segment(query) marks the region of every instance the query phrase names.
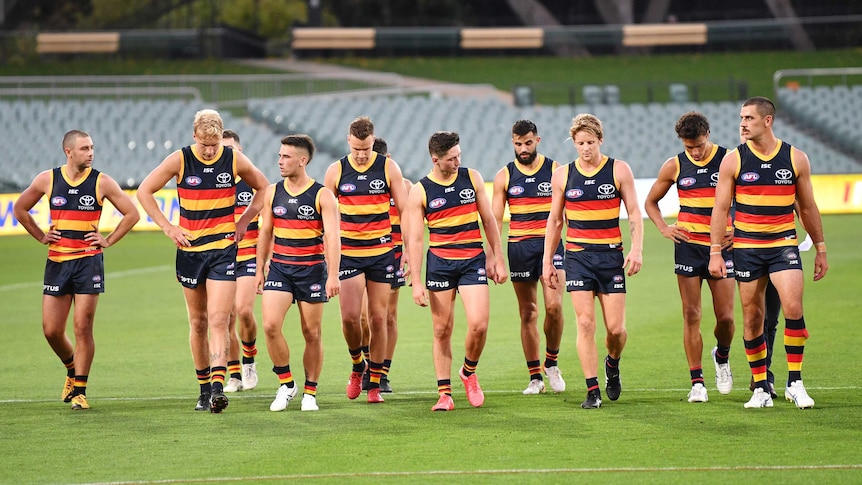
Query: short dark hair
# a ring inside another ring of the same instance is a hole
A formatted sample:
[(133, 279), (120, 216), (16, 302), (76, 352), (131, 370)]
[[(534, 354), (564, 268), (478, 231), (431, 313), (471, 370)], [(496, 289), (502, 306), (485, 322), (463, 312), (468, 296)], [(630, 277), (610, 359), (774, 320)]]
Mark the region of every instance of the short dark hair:
[(776, 110), (774, 103), (769, 99), (765, 97), (760, 96), (756, 96), (748, 99), (743, 103), (742, 107), (754, 105), (758, 113), (762, 116), (775, 116)]
[(694, 140), (701, 136), (708, 135), (710, 130), (708, 119), (704, 114), (695, 111), (691, 111), (682, 115), (677, 122), (675, 126), (676, 135), (681, 139)]
[(530, 133), (538, 134), (537, 126), (530, 120), (518, 120), (513, 124), (512, 129), (512, 135), (519, 136), (525, 136)]
[(235, 140), (238, 145), (240, 142), (240, 138), (238, 134), (234, 131), (233, 130), (225, 129), (222, 135), (222, 139), (227, 138)]
[(308, 163), (312, 160), (315, 150), (315, 146), (311, 136), (304, 134), (293, 134), (284, 136), (281, 140), (281, 144), (300, 148), (306, 150), (308, 154)]
[(90, 137), (89, 134), (81, 130), (71, 130), (65, 134), (63, 140), (62, 144), (63, 148), (73, 148), (75, 140), (80, 137)]
[(460, 138), (459, 133), (447, 131), (438, 131), (431, 135), (428, 145), (430, 155), (433, 157), (439, 157), (444, 155), (453, 147), (460, 143)]
[(349, 134), (359, 139), (364, 139), (374, 134), (374, 126), (370, 119), (366, 116), (361, 116), (354, 119), (349, 126)]
[(372, 147), (372, 151), (385, 155), (388, 153), (388, 145), (386, 141), (382, 138), (376, 137)]

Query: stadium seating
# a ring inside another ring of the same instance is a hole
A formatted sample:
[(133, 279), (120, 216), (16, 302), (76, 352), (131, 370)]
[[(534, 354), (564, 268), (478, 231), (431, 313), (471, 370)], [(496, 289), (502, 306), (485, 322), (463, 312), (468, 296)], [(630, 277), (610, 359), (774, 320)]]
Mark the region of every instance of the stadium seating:
[[(94, 166), (115, 178), (123, 187), (135, 187), (159, 163), (169, 154), (183, 146), (193, 143), (192, 124), (194, 112), (205, 107), (195, 102), (168, 100), (58, 100), (0, 101), (0, 123), (7, 128), (7, 153), (2, 162), (4, 168), (0, 174), (0, 191), (18, 191), (27, 186), (32, 178), (41, 171), (63, 164), (65, 160), (61, 145), (63, 134), (71, 129), (81, 129), (92, 135), (95, 146)], [(277, 164), (279, 137), (272, 130), (235, 116), (227, 111), (221, 111), (226, 126), (240, 133), (244, 151), (271, 180), (280, 178)]]
[(787, 111), (802, 127), (850, 153), (862, 159), (862, 138), (858, 127), (862, 124), (862, 85), (847, 86), (842, 84), (834, 86), (818, 86), (814, 87), (804, 86), (793, 89), (785, 87), (779, 89), (777, 99), (781, 108)]
[[(526, 117), (536, 122), (543, 140), (539, 151), (564, 163), (576, 158), (576, 152), (568, 138), (568, 129), (574, 116), (583, 112), (593, 113), (601, 119), (605, 129), (603, 153), (629, 162), (637, 178), (654, 177), (663, 161), (681, 151), (682, 147), (674, 131), (675, 121), (686, 111), (697, 110), (707, 115), (711, 123), (711, 140), (731, 148), (738, 144), (739, 103), (729, 102), (701, 102), (604, 104), (601, 89), (585, 93), (586, 103), (577, 105), (516, 107), (492, 98), (481, 99), (427, 96), (387, 96), (358, 98), (354, 96), (294, 97), (275, 100), (253, 99), (249, 105), (252, 118), (266, 124), (279, 133), (307, 132), (319, 144), (334, 153), (346, 152), (347, 126), (355, 116), (366, 115), (374, 121), (376, 133), (386, 139), (405, 176), (414, 180), (425, 175), (430, 168), (426, 139), (436, 130), (458, 131), (462, 136), (462, 164), (478, 169), (486, 180), (492, 179), (497, 170), (514, 157), (509, 132), (512, 122)], [(842, 173), (862, 171), (862, 164), (779, 117), (775, 132), (808, 153), (812, 160), (814, 173)]]
[[(684, 111), (699, 110), (710, 118), (712, 141), (728, 147), (738, 145), (739, 103), (730, 102), (688, 102), (623, 104), (610, 101), (616, 90), (598, 86), (597, 98), (575, 105), (517, 107), (495, 98), (446, 97), (437, 95), (358, 96), (354, 94), (253, 99), (248, 102), (248, 117), (238, 117), (226, 110), (221, 111), (226, 126), (241, 134), (244, 151), (271, 180), (278, 180), (277, 156), (280, 137), (289, 133), (308, 133), (319, 148), (308, 172), (320, 181), (328, 165), (347, 152), (347, 126), (356, 116), (367, 115), (374, 121), (377, 134), (387, 140), (406, 177), (416, 181), (431, 169), (426, 140), (436, 130), (451, 130), (462, 134), (463, 165), (478, 169), (488, 182), (514, 156), (509, 133), (513, 122), (524, 117), (535, 121), (542, 137), (541, 152), (565, 164), (577, 156), (567, 134), (573, 116), (587, 111), (601, 118), (605, 129), (603, 153), (629, 162), (637, 178), (654, 178), (662, 162), (682, 150), (674, 131), (674, 123)], [(0, 176), (0, 191), (22, 190), (38, 172), (64, 163), (60, 144), (63, 133), (75, 127), (90, 132), (96, 146), (95, 166), (113, 176), (123, 186), (134, 187), (169, 153), (192, 142), (192, 115), (202, 107), (199, 101), (110, 99), (36, 100), (0, 100), (0, 121), (7, 131), (8, 147)], [(862, 110), (862, 86), (800, 89), (793, 91), (782, 89), (777, 96), (781, 109), (774, 131), (810, 155), (814, 173), (859, 173), (862, 165), (847, 153), (862, 153), (862, 137), (857, 136)]]

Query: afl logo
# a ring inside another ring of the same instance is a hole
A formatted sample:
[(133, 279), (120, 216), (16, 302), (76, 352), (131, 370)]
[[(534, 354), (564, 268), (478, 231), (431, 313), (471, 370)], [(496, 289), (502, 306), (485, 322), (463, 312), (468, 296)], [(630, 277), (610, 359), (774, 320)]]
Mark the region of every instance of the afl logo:
[(251, 200), (253, 195), (251, 194), (253, 193), (246, 191), (242, 191), (244, 192), (239, 192), (237, 195), (237, 199), (239, 202), (247, 205)]
[(548, 193), (552, 191), (552, 186), (550, 182), (541, 182), (537, 187), (539, 192), (542, 193)]
[(374, 179), (376, 180), (372, 180), (369, 184), (369, 187), (374, 190), (380, 190), (384, 188), (385, 187), (385, 183), (384, 181), (379, 179)]
[(758, 181), (760, 177), (758, 173), (754, 172), (746, 172), (746, 173), (741, 174), (740, 179), (745, 182), (753, 182)]
[(682, 187), (688, 187), (695, 184), (696, 183), (696, 179), (692, 177), (685, 177), (679, 181), (679, 185)]
[(392, 265), (387, 265), (385, 269), (386, 272), (389, 273), (393, 272), (395, 271), (395, 267)]
[(222, 172), (216, 176), (217, 182), (222, 184), (229, 183), (233, 180), (231, 174), (224, 172)]
[(192, 186), (192, 187), (200, 185), (202, 183), (202, 179), (200, 177), (196, 176), (188, 176), (185, 181), (187, 185)]
[(514, 196), (520, 195), (524, 193), (525, 189), (521, 186), (511, 186), (508, 191), (509, 195)]
[(95, 202), (95, 198), (93, 196), (89, 195), (84, 195), (79, 198), (79, 203), (83, 205), (84, 206), (93, 206)]
[(775, 172), (775, 176), (780, 180), (790, 180), (792, 176), (792, 174), (791, 170), (787, 169), (780, 169)]
[(272, 208), (272, 210), (273, 214), (277, 216), (283, 216), (287, 213), (287, 209), (285, 207), (281, 206), (276, 206)]
[(309, 288), (312, 292), (320, 291), (322, 288), (320, 284), (312, 284)]
[(447, 202), (445, 198), (436, 198), (431, 201), (428, 206), (432, 209), (437, 209), (443, 207)]
[(604, 195), (609, 195), (614, 193), (615, 191), (615, 187), (611, 184), (603, 184), (598, 187), (598, 190), (599, 194)]
[(553, 260), (556, 261), (561, 261), (563, 260), (563, 256), (555, 253), (553, 256)]
[(95, 275), (92, 277), (92, 281), (95, 282), (100, 282), (101, 280), (101, 276), (99, 275)]
[(583, 190), (579, 189), (571, 189), (566, 192), (566, 198), (573, 199), (579, 198), (584, 194)]
[(711, 181), (717, 183), (719, 179), (719, 174), (718, 172), (714, 172), (710, 177)]
[(725, 265), (728, 270), (730, 270), (734, 268), (734, 263), (732, 259), (729, 259), (725, 261)]
[(340, 191), (346, 193), (350, 193), (356, 190), (356, 186), (352, 184), (348, 183), (344, 183), (346, 184), (342, 184), (339, 188)]
[(61, 196), (56, 196), (51, 199), (51, 205), (54, 206), (62, 206), (66, 205), (67, 201), (68, 200)]
[(485, 275), (486, 273), (486, 272), (485, 268), (478, 268), (477, 270), (477, 274), (481, 275)]
[(297, 210), (299, 214), (299, 215), (306, 216), (310, 216), (314, 214), (314, 210), (315, 209), (310, 206), (306, 205), (301, 205)]
[(467, 188), (469, 189), (464, 189), (459, 192), (459, 196), (464, 200), (470, 200), (475, 198), (475, 191), (472, 189)]
[(613, 278), (612, 277), (614, 283), (621, 283), (624, 281), (624, 277), (621, 275), (614, 275)]

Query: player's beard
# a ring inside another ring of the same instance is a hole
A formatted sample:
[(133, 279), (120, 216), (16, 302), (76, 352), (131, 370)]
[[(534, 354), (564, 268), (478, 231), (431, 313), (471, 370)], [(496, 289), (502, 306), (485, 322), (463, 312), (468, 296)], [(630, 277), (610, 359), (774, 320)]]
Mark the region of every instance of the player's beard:
[(537, 157), (538, 153), (534, 151), (528, 155), (527, 159), (524, 159), (519, 153), (515, 152), (516, 156), (516, 159), (521, 163), (527, 165), (529, 165), (533, 163)]

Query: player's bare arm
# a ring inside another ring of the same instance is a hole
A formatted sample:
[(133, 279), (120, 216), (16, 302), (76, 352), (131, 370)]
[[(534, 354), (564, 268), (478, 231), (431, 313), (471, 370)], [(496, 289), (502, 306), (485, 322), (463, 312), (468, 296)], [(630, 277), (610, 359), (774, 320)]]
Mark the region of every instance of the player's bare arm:
[(99, 179), (99, 191), (123, 216), (121, 220), (110, 234), (104, 236), (94, 226), (94, 231), (85, 235), (85, 240), (89, 241), (91, 246), (99, 246), (103, 248), (110, 247), (124, 237), (134, 226), (139, 221), (140, 217), (139, 211), (130, 197), (123, 191), (115, 180), (102, 172)]
[(43, 244), (57, 243), (61, 237), (61, 233), (52, 226), (47, 231), (43, 231), (29, 212), (43, 196), (51, 191), (51, 171), (43, 171), (34, 178), (30, 185), (26, 188), (15, 202), (13, 208), (13, 214), (18, 221), (32, 237)]
[(177, 247), (190, 247), (190, 234), (185, 232), (178, 226), (172, 224), (161, 211), (155, 198), (154, 194), (163, 188), (172, 178), (178, 179), (182, 168), (182, 152), (177, 150), (166, 157), (141, 183), (136, 193), (137, 198), (141, 206), (150, 218)]
[(798, 213), (803, 226), (814, 242), (815, 249), (814, 276), (814, 282), (822, 279), (828, 270), (825, 237), (822, 226), (822, 219), (814, 197), (810, 174), (810, 162), (805, 152), (793, 148), (793, 158), (797, 171), (797, 194)]
[(408, 196), (405, 211), (401, 214), (402, 229), (405, 246), (405, 250), (408, 251), (412, 267), (411, 280), (414, 302), (421, 306), (428, 306), (429, 302), (426, 288), (422, 280), (424, 240), (425, 194), (423, 186), (418, 183), (413, 186)]
[(726, 235), (727, 221), (735, 187), (736, 171), (740, 160), (738, 150), (733, 150), (725, 155), (719, 169), (719, 177), (715, 194), (715, 201), (710, 220), (710, 248), (709, 271), (712, 276), (718, 278), (726, 278), (727, 272), (724, 259), (721, 254), (722, 245)]
[(620, 195), (627, 211), (630, 236), (630, 250), (623, 263), (623, 267), (628, 268), (627, 275), (631, 277), (640, 271), (643, 261), (643, 219), (637, 197), (634, 178), (631, 168), (626, 162), (618, 160), (614, 166), (615, 177), (619, 184)]
[(240, 241), (243, 239), (248, 226), (251, 222), (260, 212), (263, 207), (263, 194), (269, 183), (264, 174), (241, 152), (235, 152), (234, 156), (236, 161), (237, 173), (248, 185), (254, 189), (254, 194), (248, 206), (239, 219), (236, 224), (235, 240)]
[(274, 184), (269, 186), (265, 189), (264, 206), (260, 213), (260, 217), (258, 221), (258, 241), (256, 251), (256, 263), (257, 269), (255, 277), (255, 285), (257, 294), (262, 294), (269, 262), (272, 254), (274, 242), (273, 239), (273, 228), (272, 201), (274, 194), (276, 185)]
[(676, 243), (689, 241), (690, 237), (689, 233), (673, 224), (668, 225), (665, 221), (661, 213), (659, 206), (659, 202), (676, 182), (675, 178), (677, 173), (677, 160), (675, 156), (664, 162), (655, 181), (645, 199), (645, 210), (648, 216), (664, 237), (670, 239)]
[(544, 247), (542, 263), (542, 274), (541, 278), (545, 285), (552, 289), (557, 289), (561, 283), (556, 268), (554, 268), (552, 258), (556, 248), (560, 243), (563, 224), (563, 219), (565, 203), (564, 191), (568, 170), (564, 169), (554, 170), (552, 177), (552, 198), (550, 211), (546, 227)]
[(340, 220), (336, 198), (330, 190), (325, 188), (319, 192), (320, 210), (323, 222), (324, 232), (324, 246), (325, 258), (328, 272), (326, 286), (327, 297), (332, 298), (336, 296), (340, 293), (340, 285), (339, 274), (341, 247), (340, 234)]
[(491, 209), (491, 204), (486, 193), (484, 181), (479, 172), (473, 169), (469, 169), (476, 197), (477, 207), (492, 256), (493, 261), (486, 261), (488, 275), (496, 284), (502, 284), (506, 282), (508, 278), (508, 272), (506, 268), (502, 247), (501, 238), (501, 233)]

